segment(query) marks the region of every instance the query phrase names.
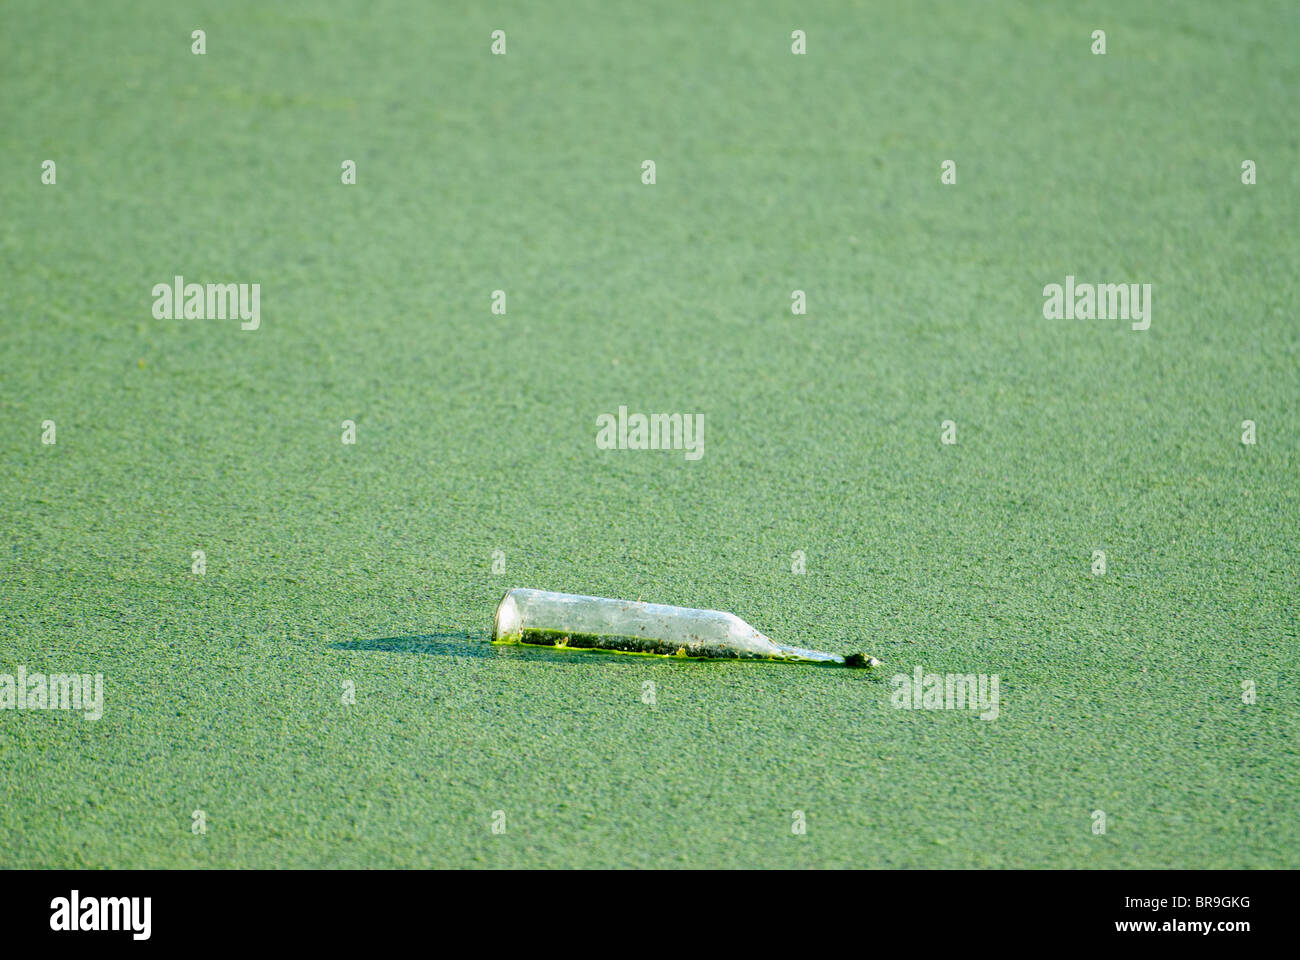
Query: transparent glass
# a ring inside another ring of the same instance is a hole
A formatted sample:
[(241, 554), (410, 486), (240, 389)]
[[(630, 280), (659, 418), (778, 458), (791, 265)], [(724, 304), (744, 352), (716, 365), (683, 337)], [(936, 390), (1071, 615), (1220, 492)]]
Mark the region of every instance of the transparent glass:
[(507, 592), (497, 608), (492, 641), (697, 658), (762, 659), (844, 664), (845, 657), (777, 644), (735, 615), (725, 612), (517, 588)]

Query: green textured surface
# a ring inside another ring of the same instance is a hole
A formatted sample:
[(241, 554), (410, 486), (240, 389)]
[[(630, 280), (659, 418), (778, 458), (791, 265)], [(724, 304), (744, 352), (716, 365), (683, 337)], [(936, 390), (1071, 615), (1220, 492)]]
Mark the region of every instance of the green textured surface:
[[(9, 3), (0, 30), (0, 511), (0, 670), (103, 672), (108, 690), (104, 719), (0, 710), (0, 866), (526, 865), (1300, 867), (1297, 656), (1297, 136), (1300, 24), (1295, 3), (875, 4), (518, 4), (436, 11), (421, 3)], [(481, 642), (502, 591), (516, 585), (729, 609), (783, 643), (884, 658), (875, 680), (857, 672), (500, 648)], [(233, 321), (154, 321), (149, 289), (179, 273), (198, 281), (262, 283), (262, 329), (244, 334)], [(1065, 277), (1154, 284), (1153, 325), (1043, 319), (1041, 288)], [(999, 675), (1001, 717), (891, 709), (888, 675), (915, 668)], [(705, 413), (705, 456), (595, 449), (595, 415), (629, 409)], [(790, 56), (793, 28), (808, 30), (809, 55)], [(791, 290), (808, 291), (808, 316), (790, 316)], [(1109, 54), (1089, 55), (1090, 32), (1107, 29)], [(495, 28), (508, 31), (508, 56), (487, 54)], [(358, 185), (339, 185), (341, 160), (358, 161)], [(207, 29), (207, 56), (189, 54), (193, 28)], [(939, 185), (942, 160), (958, 162), (958, 185)], [(1238, 442), (1244, 418), (1259, 423), (1256, 447)], [(43, 159), (58, 161), (57, 186), (39, 184)], [(496, 288), (509, 292), (507, 316), (488, 312)], [(939, 444), (943, 419), (957, 421), (958, 444)], [(657, 185), (640, 184), (641, 160), (657, 161)], [(340, 444), (341, 420), (357, 421), (357, 445)], [(1258, 186), (1238, 181), (1246, 158), (1258, 162)], [(44, 419), (57, 421), (57, 446), (38, 442)], [(1108, 574), (1090, 575), (1093, 550), (1108, 552)], [(207, 551), (207, 575), (188, 572), (194, 549)]]

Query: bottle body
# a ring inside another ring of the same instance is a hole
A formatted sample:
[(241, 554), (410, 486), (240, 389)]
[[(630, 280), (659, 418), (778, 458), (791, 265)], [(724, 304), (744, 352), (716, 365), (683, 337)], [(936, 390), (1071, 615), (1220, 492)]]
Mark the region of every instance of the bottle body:
[(497, 608), (492, 641), (684, 657), (742, 659), (772, 659), (843, 663), (842, 657), (778, 645), (732, 613), (518, 588), (508, 591)]

